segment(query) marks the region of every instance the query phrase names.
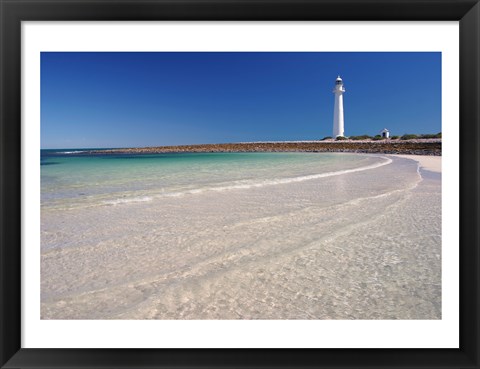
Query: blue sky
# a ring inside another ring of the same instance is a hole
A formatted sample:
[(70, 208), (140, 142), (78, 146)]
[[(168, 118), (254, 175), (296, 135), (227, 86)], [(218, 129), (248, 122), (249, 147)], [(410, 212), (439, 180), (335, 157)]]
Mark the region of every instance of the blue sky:
[(337, 74), (343, 78), (346, 90), (344, 97), (345, 135), (377, 134), (384, 128), (388, 128), (393, 136), (408, 133), (437, 133), (441, 131), (441, 53), (260, 53), (256, 52), (224, 53), (66, 53), (42, 52), (41, 57), (41, 148), (132, 147), (250, 141), (313, 140), (332, 135), (334, 96), (332, 92)]

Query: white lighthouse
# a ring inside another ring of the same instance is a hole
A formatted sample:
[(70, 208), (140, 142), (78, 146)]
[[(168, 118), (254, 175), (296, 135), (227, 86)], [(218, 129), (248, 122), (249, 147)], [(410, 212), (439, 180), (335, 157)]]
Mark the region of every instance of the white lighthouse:
[(344, 136), (344, 122), (343, 99), (343, 94), (345, 90), (342, 79), (338, 76), (335, 82), (335, 87), (333, 91), (335, 95), (334, 113), (333, 128), (333, 137), (335, 138), (339, 136)]

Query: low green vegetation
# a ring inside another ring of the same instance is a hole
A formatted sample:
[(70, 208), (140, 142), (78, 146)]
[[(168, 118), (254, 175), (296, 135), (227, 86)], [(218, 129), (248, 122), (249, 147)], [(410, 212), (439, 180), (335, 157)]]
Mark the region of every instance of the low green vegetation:
[(441, 138), (441, 131), (440, 133), (434, 134), (424, 134), (420, 135), (420, 138), (426, 138), (424, 139), (433, 138)]
[[(405, 134), (401, 136), (394, 135), (389, 138), (391, 140), (402, 140), (425, 139), (438, 139), (442, 137), (442, 133), (440, 132), (436, 134)], [(346, 136), (339, 136), (335, 138), (336, 141), (350, 140), (354, 141), (365, 140), (371, 140), (375, 141), (382, 140), (387, 140), (387, 138), (383, 137), (379, 134), (372, 136), (365, 134), (364, 135), (354, 136), (344, 137)], [(321, 141), (334, 139), (331, 136), (325, 136)]]
[(414, 134), (405, 134), (399, 139), (403, 140), (420, 139), (437, 139), (442, 137), (442, 135), (440, 131), (439, 133), (435, 134), (422, 134), (418, 135)]
[(418, 139), (419, 137), (420, 136), (413, 134), (405, 134), (399, 139), (404, 140)]
[(364, 134), (366, 135), (354, 136), (350, 136), (349, 139), (352, 140), (368, 140), (372, 139), (372, 137), (368, 135)]

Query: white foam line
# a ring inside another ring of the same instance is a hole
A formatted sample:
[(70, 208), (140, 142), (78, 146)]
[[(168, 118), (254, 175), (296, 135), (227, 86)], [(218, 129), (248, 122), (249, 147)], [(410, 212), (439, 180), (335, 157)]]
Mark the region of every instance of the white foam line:
[(103, 202), (104, 205), (114, 205), (130, 203), (137, 202), (147, 202), (152, 200), (154, 198), (147, 196), (145, 196), (143, 197), (123, 198), (114, 200), (104, 201)]

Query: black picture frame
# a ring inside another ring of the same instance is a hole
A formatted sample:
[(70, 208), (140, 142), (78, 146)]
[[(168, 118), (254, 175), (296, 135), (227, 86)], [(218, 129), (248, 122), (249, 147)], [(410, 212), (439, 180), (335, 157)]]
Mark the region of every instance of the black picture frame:
[[(1, 31), (0, 52), (0, 110), (0, 232), (1, 280), (0, 329), (0, 364), (2, 368), (246, 368), (307, 368), (480, 368), (479, 347), (480, 327), (479, 313), (479, 211), (480, 105), (480, 5), (477, 0), (197, 0), (83, 0), (0, 0)], [(29, 349), (21, 348), (21, 84), (21, 22), (30, 20), (66, 21), (171, 20), (276, 20), (383, 21), (460, 21), (460, 129), (461, 135), (460, 158), (460, 349)]]

